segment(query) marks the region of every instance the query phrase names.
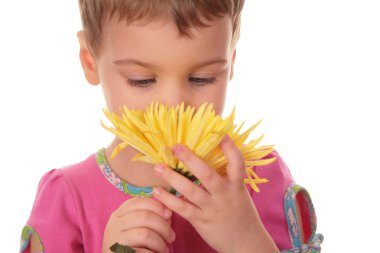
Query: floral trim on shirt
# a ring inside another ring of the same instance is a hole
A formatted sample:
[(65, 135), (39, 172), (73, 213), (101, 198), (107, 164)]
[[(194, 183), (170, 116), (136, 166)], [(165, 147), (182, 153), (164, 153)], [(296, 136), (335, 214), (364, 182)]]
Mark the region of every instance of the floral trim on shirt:
[[(118, 189), (123, 192), (134, 197), (136, 196), (145, 197), (153, 197), (153, 187), (139, 187), (129, 184), (116, 175), (112, 170), (109, 164), (105, 155), (105, 148), (102, 148), (96, 152), (96, 161), (102, 173), (107, 179), (113, 185)], [(177, 196), (181, 196), (181, 194), (174, 189), (172, 187), (169, 191)], [(200, 185), (200, 182), (197, 180), (194, 184)]]
[(116, 188), (125, 193), (132, 196), (151, 197), (152, 197), (153, 187), (138, 187), (128, 184), (114, 173), (110, 167), (108, 163), (107, 159), (105, 155), (105, 148), (101, 148), (96, 154), (96, 159), (98, 166), (103, 174), (111, 184), (113, 184)]
[(316, 234), (316, 230), (317, 226), (315, 210), (309, 194), (306, 189), (296, 184), (292, 184), (287, 190), (285, 195), (284, 210), (288, 226), (288, 230), (293, 248), (289, 250), (280, 251), (283, 253), (318, 253), (322, 251), (320, 245), (323, 241), (323, 234)]
[(39, 252), (42, 253), (44, 252), (44, 248), (41, 239), (37, 233), (30, 225), (26, 225), (23, 229), (22, 231), (21, 238), (21, 242), (20, 253), (24, 252), (27, 248), (30, 242), (30, 239), (32, 235), (34, 235), (39, 243)]

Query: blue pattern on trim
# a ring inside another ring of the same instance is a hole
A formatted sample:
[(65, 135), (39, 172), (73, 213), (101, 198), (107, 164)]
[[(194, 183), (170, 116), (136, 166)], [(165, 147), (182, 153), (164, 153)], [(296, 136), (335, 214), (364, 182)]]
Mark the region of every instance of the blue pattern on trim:
[[(296, 184), (292, 184), (287, 190), (285, 196), (284, 202), (284, 206), (285, 216), (287, 221), (289, 234), (292, 244), (293, 248), (288, 250), (280, 251), (283, 253), (318, 253), (322, 251), (320, 246), (323, 241), (323, 234), (316, 234), (316, 230), (317, 226), (315, 210), (309, 194), (306, 189)], [(297, 210), (297, 200), (296, 198), (297, 194), (302, 194), (305, 201), (308, 212), (308, 216), (310, 227), (311, 234), (309, 238), (305, 238), (306, 244), (302, 240), (303, 234), (303, 230), (298, 221), (302, 219), (301, 214)]]

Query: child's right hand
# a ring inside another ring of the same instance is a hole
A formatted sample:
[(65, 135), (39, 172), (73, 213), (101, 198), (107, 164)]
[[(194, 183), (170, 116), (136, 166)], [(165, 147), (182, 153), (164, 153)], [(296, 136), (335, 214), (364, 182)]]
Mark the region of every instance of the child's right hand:
[(138, 252), (151, 252), (164, 253), (169, 252), (167, 244), (173, 242), (175, 239), (175, 234), (171, 226), (171, 219), (172, 211), (158, 201), (148, 198), (136, 197), (126, 201), (115, 211), (111, 215), (106, 226), (103, 238), (103, 253), (111, 253), (110, 247), (117, 242), (122, 245), (126, 245), (134, 249)]

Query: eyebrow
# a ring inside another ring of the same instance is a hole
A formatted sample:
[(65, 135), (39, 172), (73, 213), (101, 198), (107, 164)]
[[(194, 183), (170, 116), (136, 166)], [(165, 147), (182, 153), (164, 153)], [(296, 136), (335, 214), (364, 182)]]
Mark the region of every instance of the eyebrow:
[[(150, 63), (141, 61), (136, 59), (128, 58), (124, 58), (126, 59), (122, 59), (113, 61), (113, 64), (118, 65), (125, 65), (132, 64), (139, 65), (143, 67), (150, 68), (154, 68), (155, 66), (155, 65)], [(218, 59), (214, 59), (203, 62), (196, 65), (195, 68), (198, 68), (214, 64), (226, 64), (228, 61), (226, 59), (222, 58), (216, 58)]]

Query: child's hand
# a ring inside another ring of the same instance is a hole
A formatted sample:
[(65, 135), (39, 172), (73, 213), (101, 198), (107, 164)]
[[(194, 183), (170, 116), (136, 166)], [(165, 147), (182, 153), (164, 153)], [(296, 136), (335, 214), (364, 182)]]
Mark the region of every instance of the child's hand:
[[(216, 172), (208, 167), (206, 163), (183, 145), (177, 146), (173, 149), (176, 157), (185, 164), (194, 175), (201, 181), (204, 188), (197, 186), (189, 180), (173, 170), (165, 166), (161, 170), (159, 165), (155, 167), (156, 173), (183, 195), (185, 199), (177, 197), (160, 188), (155, 188), (154, 193), (156, 197), (166, 206), (179, 214), (191, 223), (206, 242), (212, 247), (219, 252), (252, 252), (278, 252), (278, 249), (263, 226), (249, 194), (244, 184), (245, 164), (242, 154), (231, 139), (227, 136), (220, 145), (228, 162), (227, 171), (225, 176), (221, 176)], [(182, 149), (175, 149), (182, 146)]]
[(114, 212), (112, 214), (106, 226), (103, 238), (103, 253), (111, 253), (110, 247), (117, 242), (122, 245), (126, 245), (140, 252), (153, 252), (164, 253), (169, 252), (167, 244), (173, 242), (175, 238), (175, 234), (171, 227), (171, 219), (172, 212), (161, 203), (153, 199), (138, 197), (136, 197), (125, 202)]

